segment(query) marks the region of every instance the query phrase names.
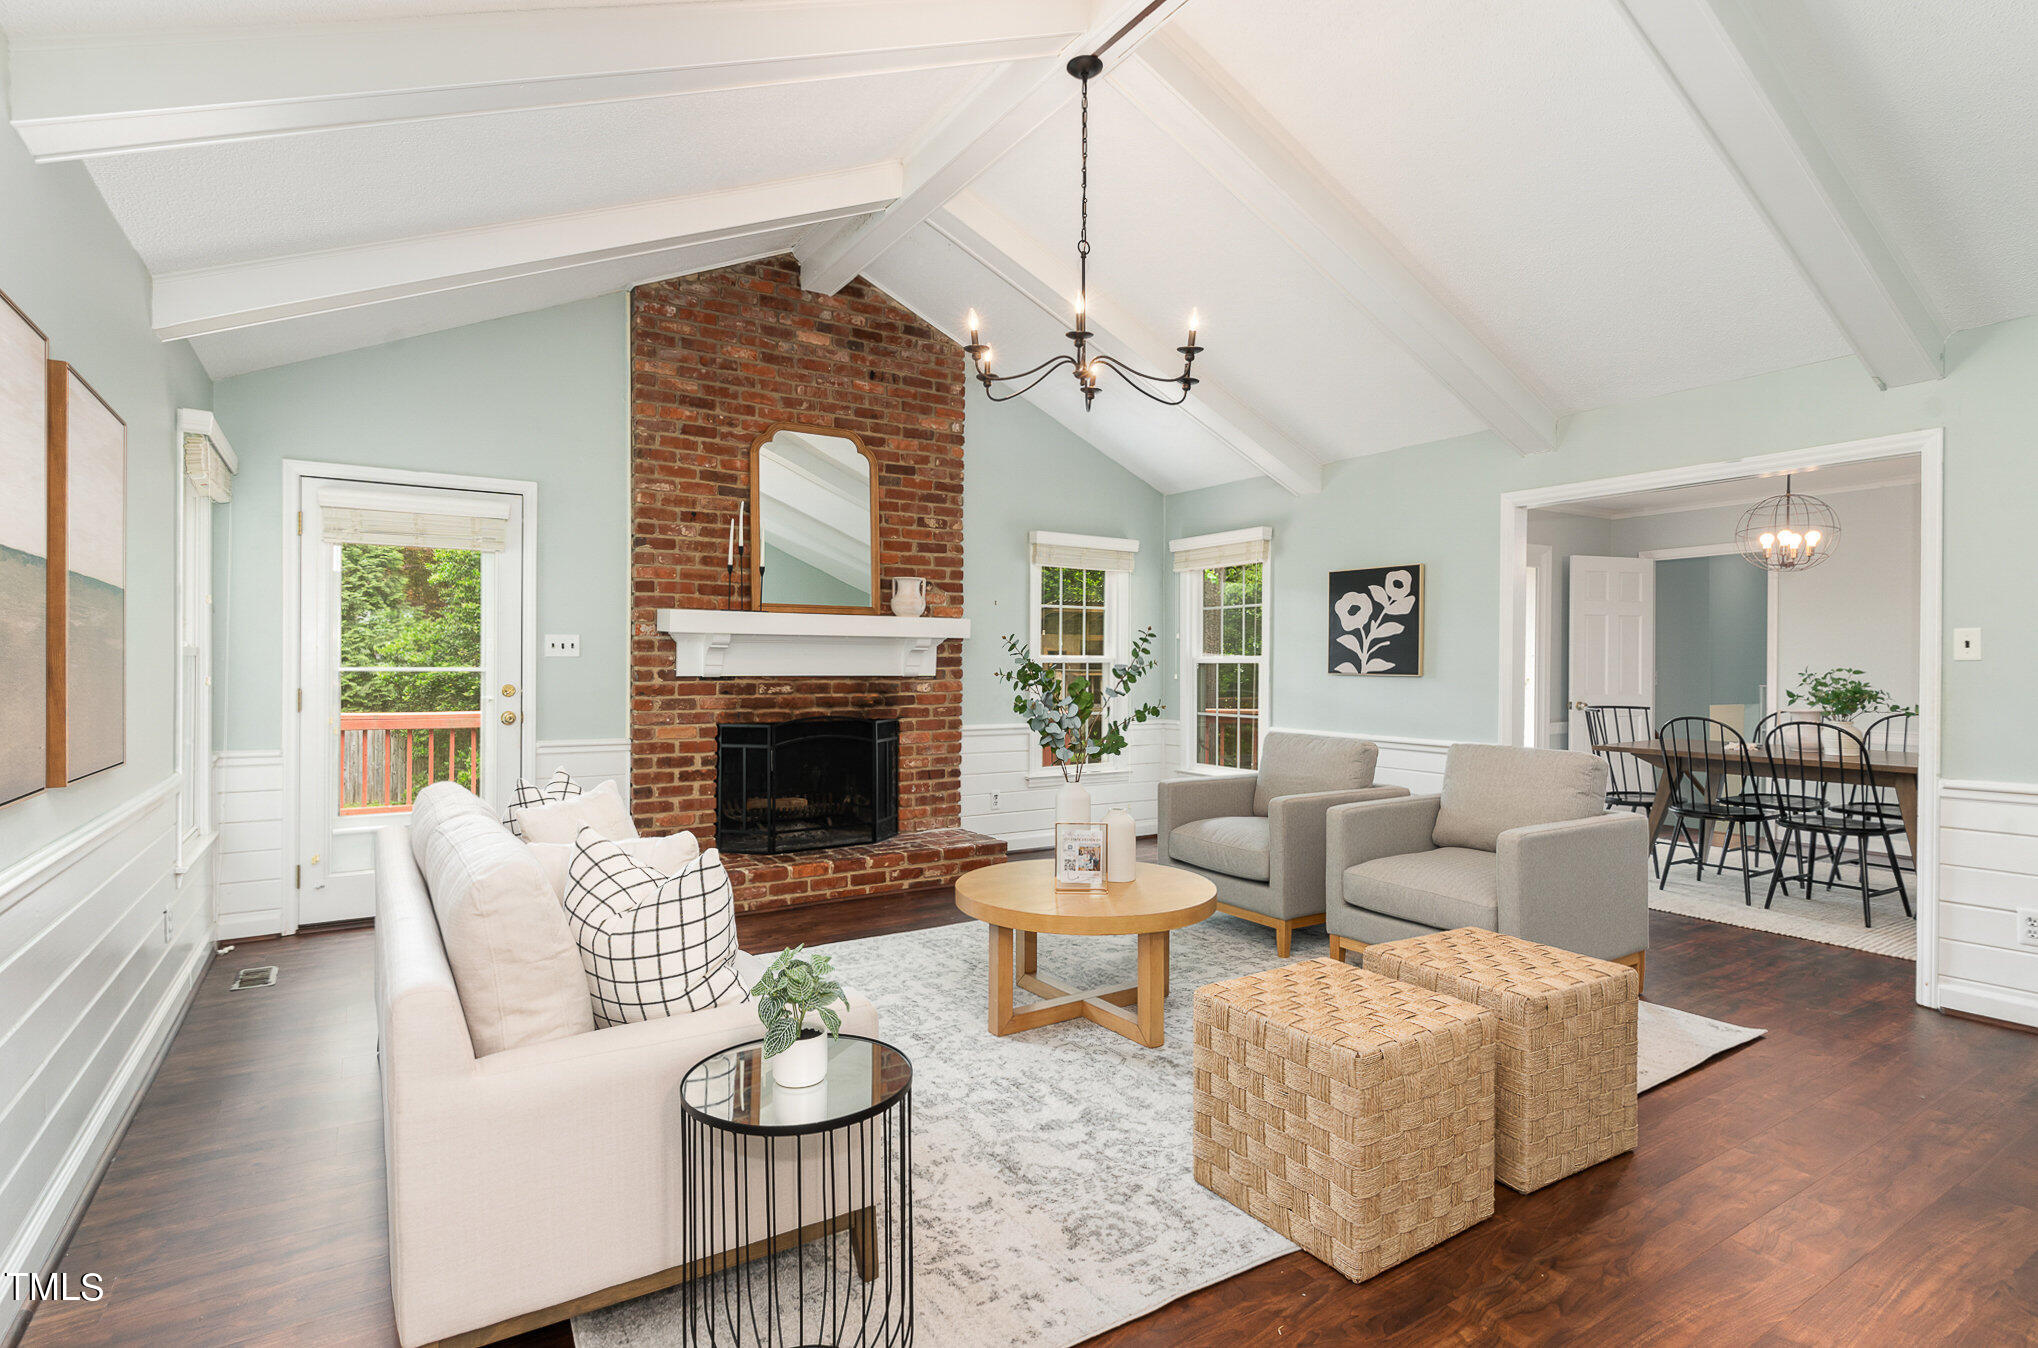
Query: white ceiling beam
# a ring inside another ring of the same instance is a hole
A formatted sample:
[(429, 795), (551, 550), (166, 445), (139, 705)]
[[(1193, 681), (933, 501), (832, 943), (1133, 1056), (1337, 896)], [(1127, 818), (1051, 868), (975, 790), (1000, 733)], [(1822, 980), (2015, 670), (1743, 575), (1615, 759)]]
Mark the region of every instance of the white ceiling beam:
[(1873, 222), (1787, 86), (1740, 0), (1615, 0), (1777, 236), (1872, 376), (1885, 388), (1943, 378), (1945, 332), (1915, 279)]
[(1089, 0), (811, 0), (765, 5), (739, 0), (695, 0), (689, 3), (466, 14), (395, 20), (72, 38), (17, 38), (10, 43), (12, 124), (39, 160), (47, 161), (408, 121), (628, 100), (786, 83), (1044, 58), (1087, 29)]
[(1105, 48), (1106, 71), (1168, 22), (1187, 0), (1099, 0), (1089, 24), (1050, 59), (1019, 63), (1004, 70), (933, 129), (906, 158), (906, 191), (888, 210), (857, 228), (806, 241), (797, 253), (805, 289), (833, 295), (1043, 123), (1076, 93), (1079, 86), (1064, 68), (1069, 58)]
[(828, 174), (703, 194), (158, 276), (153, 287), (153, 328), (163, 340), (195, 337), (271, 322), (635, 257), (671, 263), (660, 275), (683, 274), (686, 251), (756, 234), (873, 213), (898, 196), (902, 168), (893, 161)]
[[(1068, 323), (1079, 282), (1074, 267), (975, 196), (964, 191), (935, 213), (927, 223), (1060, 323)], [(1321, 461), (1212, 380), (1203, 377), (1182, 406), (1182, 413), (1199, 422), (1251, 468), (1298, 496), (1321, 489)], [(1174, 342), (1151, 331), (1092, 287), (1088, 294), (1087, 324), (1097, 348), (1157, 374), (1180, 368), (1181, 358)], [(1112, 393), (1109, 379), (1105, 381), (1106, 396), (1138, 396), (1125, 389)]]
[(1166, 34), (1116, 70), (1112, 84), (1185, 149), (1246, 206), (1284, 238), (1494, 431), (1524, 454), (1550, 451), (1557, 442), (1557, 416), (1530, 384), (1417, 275), (1386, 232), (1336, 185), (1335, 180), (1194, 46), (1177, 34)]

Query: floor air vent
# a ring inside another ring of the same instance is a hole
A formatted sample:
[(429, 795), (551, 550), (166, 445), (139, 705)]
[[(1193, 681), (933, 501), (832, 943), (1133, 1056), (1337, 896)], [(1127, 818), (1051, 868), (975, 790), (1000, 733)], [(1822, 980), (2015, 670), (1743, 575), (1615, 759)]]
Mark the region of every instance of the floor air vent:
[(277, 982), (278, 970), (276, 966), (245, 967), (239, 970), (229, 990), (244, 990), (272, 986)]

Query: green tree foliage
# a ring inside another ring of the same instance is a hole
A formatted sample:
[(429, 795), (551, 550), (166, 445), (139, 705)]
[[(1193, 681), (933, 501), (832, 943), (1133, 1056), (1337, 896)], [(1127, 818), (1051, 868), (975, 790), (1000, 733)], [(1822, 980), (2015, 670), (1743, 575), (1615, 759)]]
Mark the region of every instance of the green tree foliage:
[[(340, 634), (341, 665), (352, 670), (365, 666), (476, 666), (480, 663), (481, 623), (480, 553), (465, 550), (349, 545), (342, 547)], [(479, 706), (479, 674), (475, 672), (395, 673), (346, 672), (342, 676), (342, 710), (348, 712), (409, 712), (473, 710)]]

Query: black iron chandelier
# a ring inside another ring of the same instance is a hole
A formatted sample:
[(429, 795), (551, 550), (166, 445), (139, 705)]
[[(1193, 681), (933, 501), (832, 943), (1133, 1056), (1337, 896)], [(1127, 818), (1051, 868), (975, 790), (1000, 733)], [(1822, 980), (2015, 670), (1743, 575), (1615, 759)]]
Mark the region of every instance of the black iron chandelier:
[(981, 342), (978, 315), (973, 308), (968, 315), (969, 342), (964, 348), (971, 358), (978, 378), (993, 401), (1004, 401), (1025, 394), (1065, 365), (1071, 369), (1089, 410), (1099, 390), (1099, 381), (1105, 369), (1114, 373), (1132, 389), (1153, 400), (1170, 406), (1183, 403), (1198, 380), (1192, 375), (1193, 361), (1204, 349), (1197, 344), (1198, 315), (1191, 313), (1186, 345), (1176, 348), (1185, 359), (1180, 374), (1170, 377), (1145, 373), (1106, 353), (1092, 351), (1089, 344), (1094, 335), (1087, 327), (1087, 268), (1091, 247), (1088, 237), (1089, 128), (1089, 82), (1104, 69), (1100, 55), (1082, 55), (1068, 61), (1067, 72), (1081, 83), (1081, 224), (1078, 244), (1079, 288), (1074, 307), (1074, 327), (1065, 334), (1075, 346), (1073, 354), (1062, 354), (1014, 375), (994, 375), (990, 370), (991, 347)]

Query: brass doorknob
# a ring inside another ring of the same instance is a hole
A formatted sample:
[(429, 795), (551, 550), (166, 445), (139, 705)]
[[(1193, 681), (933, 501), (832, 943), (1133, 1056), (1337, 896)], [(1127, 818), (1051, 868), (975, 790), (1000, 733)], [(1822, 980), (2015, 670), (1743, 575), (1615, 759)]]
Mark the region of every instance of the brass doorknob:
[(514, 697), (517, 691), (516, 686), (510, 683), (505, 683), (500, 690), (503, 697)]
[(504, 711), (501, 715), (501, 723), (506, 726), (515, 724), (517, 720), (517, 714), (513, 711)]

